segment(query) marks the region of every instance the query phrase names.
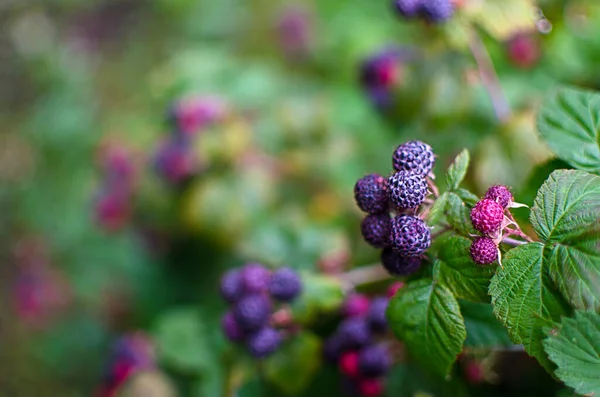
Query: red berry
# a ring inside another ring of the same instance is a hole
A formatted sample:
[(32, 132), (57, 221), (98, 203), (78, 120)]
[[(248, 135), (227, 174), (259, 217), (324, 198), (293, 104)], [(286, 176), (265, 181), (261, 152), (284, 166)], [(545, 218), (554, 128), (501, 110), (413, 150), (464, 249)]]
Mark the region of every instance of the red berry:
[(474, 262), (481, 265), (486, 265), (494, 263), (498, 258), (498, 249), (495, 243), (491, 238), (485, 237), (477, 237), (473, 242), (470, 249), (470, 254)]
[(392, 298), (397, 292), (399, 290), (405, 286), (404, 282), (395, 282), (391, 285), (390, 285), (387, 291), (387, 296), (388, 298)]
[(360, 393), (365, 397), (377, 397), (383, 393), (383, 382), (379, 379), (368, 378), (360, 380), (358, 385)]
[(475, 229), (486, 234), (492, 234), (498, 232), (502, 224), (504, 217), (504, 210), (500, 204), (493, 200), (489, 199), (481, 199), (471, 211), (470, 218)]
[(343, 314), (348, 317), (355, 317), (364, 315), (368, 312), (370, 304), (369, 298), (365, 295), (356, 293), (349, 296), (346, 300), (342, 309)]
[(533, 35), (520, 33), (509, 40), (507, 44), (507, 51), (509, 59), (513, 64), (521, 68), (526, 69), (534, 67), (541, 55), (540, 44)]
[(358, 352), (354, 351), (350, 351), (343, 354), (340, 359), (339, 364), (339, 368), (342, 373), (350, 377), (357, 377), (359, 373), (359, 357)]

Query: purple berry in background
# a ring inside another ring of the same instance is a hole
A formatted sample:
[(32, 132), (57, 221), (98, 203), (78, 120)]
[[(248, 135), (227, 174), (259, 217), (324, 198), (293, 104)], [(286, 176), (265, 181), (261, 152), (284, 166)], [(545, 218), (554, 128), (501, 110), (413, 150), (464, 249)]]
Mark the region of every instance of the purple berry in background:
[(271, 303), (266, 296), (259, 294), (254, 294), (243, 297), (235, 305), (233, 311), (235, 318), (242, 329), (246, 331), (255, 331), (263, 327), (269, 320), (271, 312)]
[(342, 314), (347, 317), (356, 317), (365, 315), (368, 311), (370, 306), (370, 299), (366, 296), (362, 294), (357, 293), (353, 293), (347, 297), (342, 308)]
[(232, 303), (236, 302), (242, 295), (243, 291), (243, 287), (241, 271), (237, 269), (233, 269), (228, 271), (223, 275), (221, 280), (220, 291), (222, 296), (227, 302)]
[(521, 32), (512, 37), (506, 44), (506, 49), (508, 57), (511, 63), (523, 69), (529, 69), (535, 66), (538, 62), (542, 54), (541, 49), (541, 45), (534, 33)]
[(381, 253), (381, 263), (391, 276), (406, 276), (415, 273), (420, 269), (422, 261), (420, 257), (407, 257), (403, 256), (391, 248), (384, 248)]
[(268, 290), (271, 277), (271, 272), (267, 268), (260, 264), (256, 263), (251, 263), (245, 265), (242, 269), (242, 280), (245, 293), (256, 293), (265, 292)]
[(271, 327), (264, 327), (257, 332), (249, 336), (246, 342), (246, 345), (251, 355), (255, 358), (264, 358), (275, 352), (281, 343), (281, 337), (278, 331)]
[(400, 15), (406, 18), (412, 18), (417, 17), (421, 9), (422, 4), (424, 0), (397, 0), (394, 2), (395, 8)]
[(152, 341), (144, 334), (140, 332), (136, 332), (134, 333), (125, 335), (116, 340), (112, 348), (111, 361), (116, 362), (127, 363), (128, 365), (137, 367), (138, 368), (151, 368), (155, 366), (155, 362), (154, 347)]
[(409, 215), (399, 215), (392, 219), (391, 223), (392, 227), (391, 243), (394, 250), (403, 256), (410, 257), (415, 257), (423, 254), (431, 246), (431, 235), (429, 227), (419, 218)]
[(273, 272), (269, 286), (269, 292), (272, 298), (281, 302), (290, 302), (300, 295), (302, 287), (300, 276), (292, 269), (285, 267)]
[(500, 185), (495, 185), (490, 187), (485, 194), (484, 198), (489, 199), (495, 201), (499, 204), (504, 208), (506, 208), (514, 201), (514, 197), (510, 191), (506, 186)]
[(491, 238), (485, 237), (477, 237), (472, 243), (470, 250), (470, 255), (474, 262), (480, 265), (486, 265), (494, 263), (498, 260), (498, 249), (495, 243)]
[(312, 14), (310, 12), (299, 5), (294, 5), (286, 8), (282, 13), (278, 21), (277, 28), (278, 37), (283, 53), (291, 60), (302, 60), (306, 58), (310, 55), (314, 43), (313, 22)]
[(336, 364), (344, 351), (345, 347), (342, 338), (337, 334), (333, 334), (324, 342), (323, 347), (323, 355), (326, 361), (332, 364)]
[(343, 345), (346, 349), (359, 348), (369, 343), (371, 339), (371, 332), (367, 320), (363, 317), (355, 317), (353, 318), (349, 318), (340, 323), (338, 330), (338, 333)]
[(426, 177), (432, 170), (435, 163), (435, 156), (430, 146), (420, 141), (410, 141), (398, 146), (394, 152), (392, 158), (393, 168), (397, 171), (411, 171)]
[(470, 212), (470, 217), (473, 227), (479, 232), (487, 234), (494, 234), (500, 231), (504, 218), (504, 210), (500, 204), (493, 200), (489, 199), (481, 199)]
[(382, 248), (390, 245), (390, 233), (391, 229), (390, 218), (386, 212), (381, 214), (369, 215), (365, 217), (361, 223), (361, 231), (364, 241), (376, 248)]
[(422, 3), (420, 13), (424, 19), (430, 22), (437, 23), (443, 22), (449, 20), (452, 16), (454, 12), (454, 5), (452, 4), (452, 0), (423, 0)]
[(224, 101), (218, 97), (210, 96), (192, 96), (181, 99), (174, 103), (169, 112), (169, 119), (174, 125), (176, 133), (188, 138), (192, 137), (198, 133), (203, 129), (213, 124), (224, 117), (227, 111), (227, 107)]
[(389, 177), (388, 181), (389, 191), (389, 196), (392, 203), (401, 209), (410, 209), (418, 207), (424, 200), (428, 192), (427, 182), (424, 176), (410, 171), (398, 171)]
[(124, 227), (131, 217), (131, 212), (130, 195), (126, 192), (120, 189), (104, 188), (95, 200), (95, 218), (98, 225), (109, 232), (113, 232)]
[(365, 346), (360, 352), (358, 359), (359, 371), (362, 376), (369, 378), (379, 377), (385, 375), (388, 371), (391, 365), (391, 357), (387, 347), (380, 345)]
[(358, 180), (354, 188), (354, 194), (357, 205), (363, 211), (370, 214), (375, 214), (385, 212), (388, 208), (388, 187), (386, 178), (378, 174), (369, 174)]
[(235, 342), (242, 342), (245, 338), (245, 334), (235, 318), (234, 314), (229, 310), (223, 317), (221, 323), (223, 331), (226, 336), (230, 341)]
[(402, 49), (398, 48), (387, 48), (366, 59), (361, 66), (360, 73), (360, 80), (363, 87), (369, 89), (389, 89), (398, 83), (401, 73), (401, 60), (408, 57)]
[(377, 297), (372, 300), (371, 305), (367, 314), (367, 318), (370, 328), (374, 332), (382, 333), (386, 331), (388, 325), (386, 315), (386, 311), (388, 304), (388, 299), (384, 297)]
[(178, 183), (191, 176), (196, 170), (196, 162), (191, 148), (188, 143), (177, 139), (169, 139), (162, 143), (155, 154), (154, 163), (156, 172), (166, 180), (171, 183)]

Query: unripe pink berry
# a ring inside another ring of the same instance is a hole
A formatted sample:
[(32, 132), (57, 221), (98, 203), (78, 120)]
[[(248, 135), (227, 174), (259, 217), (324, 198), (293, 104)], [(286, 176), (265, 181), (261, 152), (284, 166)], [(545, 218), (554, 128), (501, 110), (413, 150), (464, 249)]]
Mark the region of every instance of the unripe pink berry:
[(493, 200), (489, 199), (481, 199), (471, 211), (470, 216), (473, 226), (478, 231), (487, 234), (492, 234), (498, 232), (501, 226), (504, 218), (504, 210), (500, 204)]
[(474, 262), (480, 265), (486, 265), (494, 263), (498, 258), (498, 249), (495, 243), (491, 238), (487, 237), (477, 237), (473, 242), (470, 249), (470, 254)]

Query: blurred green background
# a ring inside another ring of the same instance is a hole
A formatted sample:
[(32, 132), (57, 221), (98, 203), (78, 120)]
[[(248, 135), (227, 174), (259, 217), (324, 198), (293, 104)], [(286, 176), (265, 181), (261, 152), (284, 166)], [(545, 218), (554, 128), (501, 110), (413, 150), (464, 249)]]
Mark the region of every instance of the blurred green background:
[[(0, 3), (0, 256), (0, 292), (0, 396), (90, 396), (101, 385), (112, 342), (123, 333), (142, 329), (156, 339), (160, 364), (181, 396), (221, 396), (233, 377), (222, 357), (229, 348), (217, 325), (225, 306), (217, 296), (219, 275), (226, 269), (250, 260), (314, 271), (333, 260), (348, 268), (378, 261), (378, 253), (360, 240), (360, 214), (353, 201), (352, 188), (357, 179), (368, 172), (389, 173), (393, 148), (409, 139), (423, 139), (435, 149), (439, 176), (462, 148), (470, 148), (474, 158), (467, 184), (479, 194), (494, 182), (511, 185), (519, 201), (531, 204), (538, 187), (552, 169), (565, 167), (536, 136), (534, 110), (547, 93), (560, 84), (600, 88), (600, 4), (594, 0), (539, 0), (540, 14), (532, 1), (519, 17), (539, 43), (540, 60), (529, 68), (520, 68), (507, 56), (507, 41), (522, 28), (507, 11), (519, 1), (489, 0), (440, 27), (399, 20), (387, 0), (327, 0), (295, 2), (270, 0), (8, 0)], [(207, 166), (196, 177), (174, 187), (155, 173), (151, 159), (160, 141), (170, 134), (166, 113), (174, 100), (193, 94), (217, 96), (228, 104), (228, 116), (206, 130), (193, 148)], [(116, 231), (105, 230), (96, 222), (94, 199), (104, 184), (99, 165), (99, 149), (107, 142), (127, 149), (137, 170), (130, 221)], [(402, 65), (402, 76), (394, 92), (395, 106), (384, 110), (375, 108), (359, 84), (359, 66), (364, 59), (392, 44), (417, 52), (418, 56)], [(474, 23), (492, 59), (512, 113), (505, 123), (497, 120), (461, 26)], [(288, 37), (282, 22), (292, 14), (302, 21), (300, 42)], [(332, 388), (322, 375), (307, 395), (330, 395)], [(240, 395), (266, 395), (251, 384)]]

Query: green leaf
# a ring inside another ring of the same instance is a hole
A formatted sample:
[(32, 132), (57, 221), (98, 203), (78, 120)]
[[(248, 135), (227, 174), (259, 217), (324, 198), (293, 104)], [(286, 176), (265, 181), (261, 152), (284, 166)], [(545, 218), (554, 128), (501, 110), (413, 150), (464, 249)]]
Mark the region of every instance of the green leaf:
[(600, 94), (579, 89), (565, 88), (551, 95), (543, 104), (538, 114), (538, 130), (558, 157), (564, 160), (576, 168), (586, 171), (600, 173)]
[(556, 375), (569, 386), (575, 389), (577, 393), (591, 396), (600, 394), (600, 314), (588, 312), (576, 312), (574, 318), (564, 318), (557, 330), (551, 330), (548, 337), (543, 343), (549, 357), (557, 366)]
[(456, 190), (465, 177), (467, 172), (470, 159), (469, 151), (467, 149), (463, 149), (463, 150), (455, 159), (448, 169), (446, 176), (449, 191), (450, 190)]
[(529, 243), (510, 250), (503, 259), (503, 266), (492, 279), (489, 290), (494, 308), (494, 313), (503, 323), (507, 328), (512, 341), (517, 344), (522, 344), (528, 354), (535, 357), (547, 370), (551, 370), (551, 364), (542, 348), (543, 328), (549, 326), (560, 320), (560, 317), (568, 313), (568, 308), (559, 293), (555, 289), (543, 264), (543, 255), (544, 245), (540, 243)]
[(494, 316), (492, 305), (485, 303), (478, 303), (461, 300), (459, 302), (467, 331), (467, 336), (465, 342), (465, 346), (474, 347), (487, 347), (508, 346), (513, 345), (506, 330), (498, 319)]
[(488, 287), (495, 270), (496, 266), (480, 266), (474, 263), (470, 256), (469, 249), (470, 251), (471, 240), (460, 236), (453, 236), (443, 241), (438, 253), (439, 260), (436, 264), (435, 278), (446, 287), (458, 298), (476, 302), (489, 302)]
[(321, 361), (321, 347), (320, 338), (309, 332), (304, 332), (295, 335), (274, 354), (268, 358), (265, 364), (265, 373), (266, 379), (287, 394), (294, 394), (299, 392), (308, 385), (320, 367)]
[(576, 308), (600, 310), (600, 177), (580, 171), (572, 170), (558, 170), (553, 172), (540, 189), (534, 203), (530, 217), (532, 225), (542, 240), (547, 243), (544, 252), (544, 261), (552, 279), (566, 299)]
[(448, 374), (455, 359), (462, 349), (463, 343), (466, 337), (466, 330), (457, 300), (446, 287), (429, 279), (422, 279), (410, 283), (396, 294), (388, 306), (387, 317), (392, 329), (398, 338), (404, 341), (412, 354), (425, 366), (442, 376)]
[(452, 228), (462, 235), (466, 236), (476, 233), (471, 224), (470, 217), (470, 212), (472, 205), (467, 204), (456, 192), (448, 192), (446, 211), (446, 215), (448, 222)]
[(448, 194), (450, 193), (445, 192), (439, 196), (436, 200), (429, 213), (428, 222), (429, 225), (435, 225), (440, 222), (444, 215), (447, 206)]
[(207, 354), (209, 347), (204, 338), (205, 334), (198, 311), (193, 308), (178, 308), (164, 313), (159, 317), (152, 333), (157, 345), (157, 350), (160, 361), (176, 370), (183, 372), (196, 374), (201, 372), (208, 367), (214, 364), (211, 359)]
[(340, 307), (344, 298), (344, 294), (340, 280), (336, 278), (306, 272), (302, 274), (302, 278), (304, 289), (300, 297), (293, 302), (292, 307), (292, 313), (295, 321), (300, 324), (304, 325), (312, 323), (320, 314), (334, 311)]

